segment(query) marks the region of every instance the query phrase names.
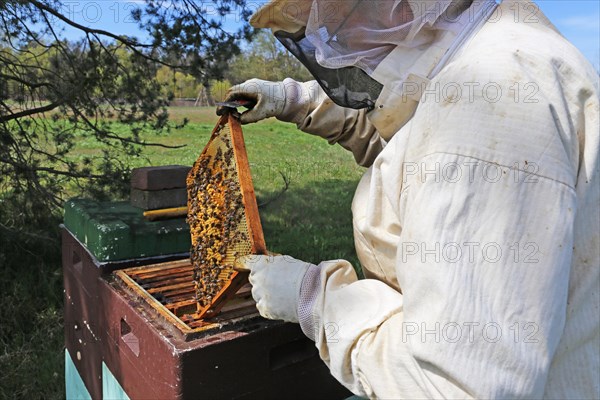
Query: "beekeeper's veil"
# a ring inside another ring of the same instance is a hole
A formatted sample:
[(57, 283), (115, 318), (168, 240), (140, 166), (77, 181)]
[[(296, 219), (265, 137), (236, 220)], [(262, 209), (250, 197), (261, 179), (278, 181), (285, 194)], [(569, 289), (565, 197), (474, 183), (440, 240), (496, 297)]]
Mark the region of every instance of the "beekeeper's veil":
[(308, 69), (329, 97), (340, 106), (358, 109), (363, 108), (375, 110), (368, 115), (384, 137), (390, 137), (411, 117), (417, 105), (424, 87), (459, 36), (491, 10), (495, 4), (493, 0), (315, 0), (274, 0), (258, 10), (251, 20), (252, 25), (259, 28), (271, 28), (274, 34)]

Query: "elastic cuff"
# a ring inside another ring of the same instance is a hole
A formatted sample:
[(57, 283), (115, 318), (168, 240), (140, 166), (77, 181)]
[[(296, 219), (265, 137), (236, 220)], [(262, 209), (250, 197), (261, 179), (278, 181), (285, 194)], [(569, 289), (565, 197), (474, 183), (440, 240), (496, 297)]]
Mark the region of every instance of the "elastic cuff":
[(313, 311), (314, 305), (320, 290), (321, 278), (321, 268), (317, 265), (311, 265), (304, 276), (301, 286), (297, 309), (299, 323), (302, 330), (305, 335), (315, 342), (316, 332), (315, 322), (313, 316)]

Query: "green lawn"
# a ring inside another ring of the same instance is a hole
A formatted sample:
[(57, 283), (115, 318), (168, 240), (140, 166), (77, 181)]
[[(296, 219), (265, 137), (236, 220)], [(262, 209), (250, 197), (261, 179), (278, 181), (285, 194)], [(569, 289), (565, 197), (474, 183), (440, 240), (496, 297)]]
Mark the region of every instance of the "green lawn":
[[(324, 140), (300, 132), (292, 125), (271, 119), (243, 127), (258, 202), (263, 205), (259, 209), (268, 250), (308, 261), (315, 262), (343, 257), (358, 266), (354, 250), (350, 206), (355, 187), (364, 170), (355, 164), (352, 155), (338, 146), (330, 146)], [(56, 254), (50, 253), (40, 265), (18, 265), (7, 261), (0, 249), (0, 262), (4, 259), (9, 268), (0, 268), (0, 381), (0, 398), (60, 398), (64, 396), (63, 359), (63, 335), (61, 323), (62, 283), (60, 261)], [(187, 145), (179, 149), (149, 147), (144, 150), (143, 156), (130, 161), (134, 167), (139, 166), (177, 164), (192, 165), (206, 143), (217, 119), (212, 108), (178, 108), (170, 108), (174, 123), (185, 117), (191, 121), (186, 127), (159, 135), (148, 133), (143, 136), (145, 140), (173, 145)], [(93, 139), (80, 140), (72, 156), (76, 159), (99, 151)], [(281, 193), (284, 186), (283, 174), (290, 184), (286, 192)]]

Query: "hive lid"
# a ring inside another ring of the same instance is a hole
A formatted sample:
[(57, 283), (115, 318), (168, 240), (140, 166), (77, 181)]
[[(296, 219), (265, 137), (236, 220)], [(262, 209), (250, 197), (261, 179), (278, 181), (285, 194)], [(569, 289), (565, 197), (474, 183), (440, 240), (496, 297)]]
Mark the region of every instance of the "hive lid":
[(130, 181), (131, 188), (146, 191), (154, 191), (171, 189), (186, 188), (186, 177), (190, 170), (190, 166), (178, 165), (164, 165), (162, 166), (151, 166), (136, 168), (132, 169)]

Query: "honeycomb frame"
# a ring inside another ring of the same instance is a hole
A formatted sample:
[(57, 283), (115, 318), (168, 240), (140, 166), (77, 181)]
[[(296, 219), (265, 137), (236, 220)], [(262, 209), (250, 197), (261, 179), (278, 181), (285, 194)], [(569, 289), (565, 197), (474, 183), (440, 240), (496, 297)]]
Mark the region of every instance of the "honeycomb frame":
[(237, 118), (230, 112), (220, 118), (212, 133), (211, 137), (187, 176), (188, 204), (187, 221), (189, 225), (192, 242), (190, 253), (190, 259), (194, 269), (194, 277), (197, 305), (196, 318), (209, 318), (217, 315), (223, 306), (247, 281), (248, 273), (234, 270), (235, 258), (249, 254), (266, 254), (266, 249), (241, 126)]

